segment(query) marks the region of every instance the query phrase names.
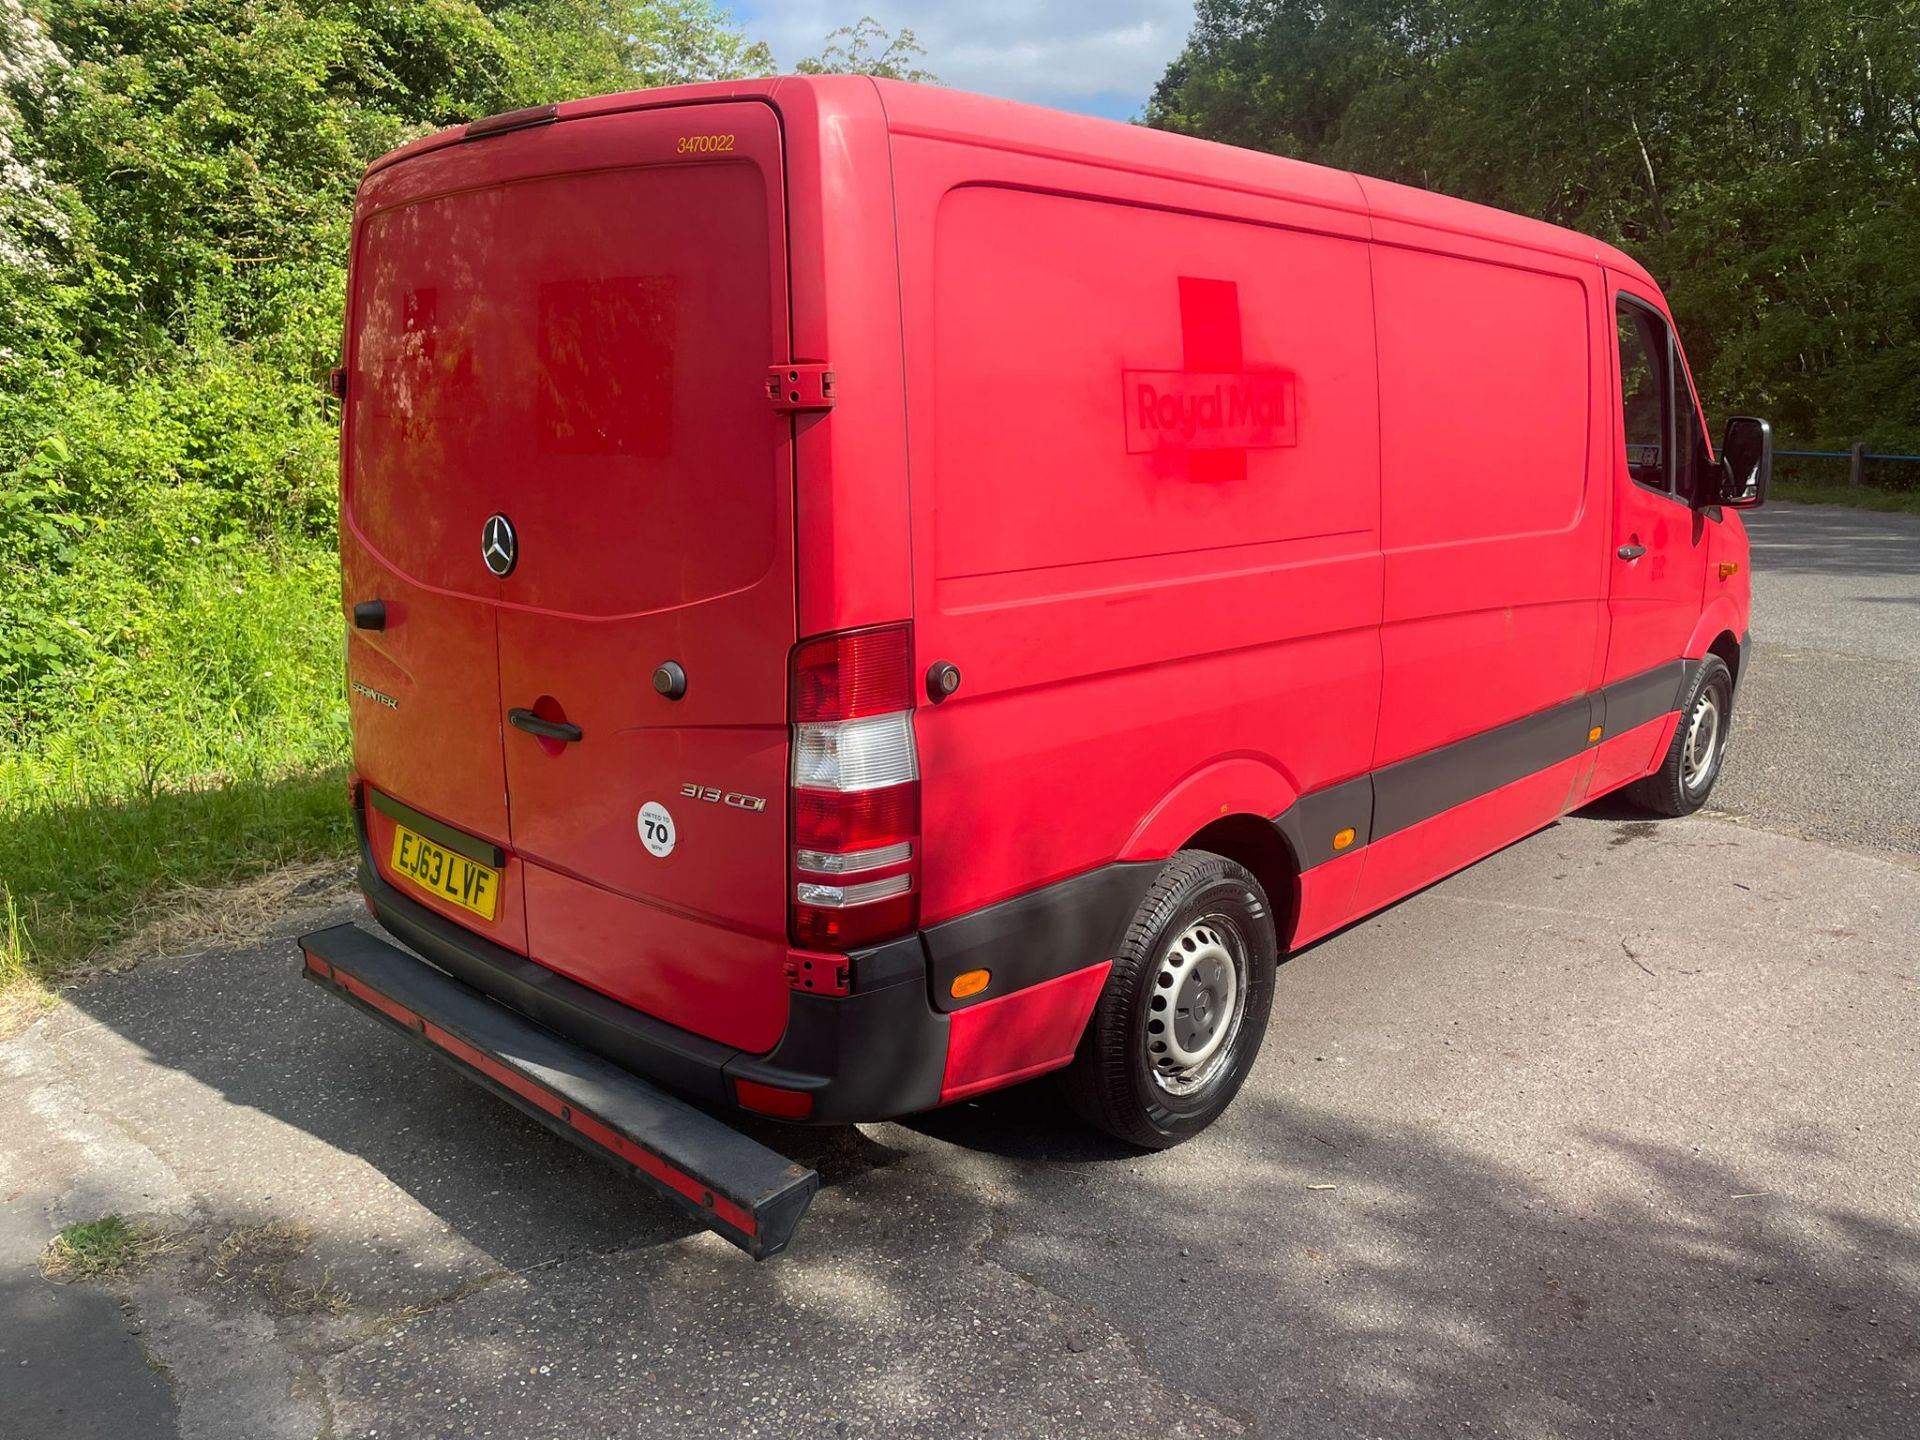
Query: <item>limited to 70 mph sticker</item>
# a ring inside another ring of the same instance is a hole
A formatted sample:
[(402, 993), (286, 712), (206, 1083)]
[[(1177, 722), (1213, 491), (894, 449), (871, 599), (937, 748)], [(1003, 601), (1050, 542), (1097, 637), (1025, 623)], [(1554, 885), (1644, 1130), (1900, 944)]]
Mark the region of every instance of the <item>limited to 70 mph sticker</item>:
[(656, 858), (664, 858), (672, 854), (676, 841), (676, 831), (672, 817), (665, 807), (657, 802), (648, 801), (639, 809), (637, 820), (638, 834), (645, 848)]

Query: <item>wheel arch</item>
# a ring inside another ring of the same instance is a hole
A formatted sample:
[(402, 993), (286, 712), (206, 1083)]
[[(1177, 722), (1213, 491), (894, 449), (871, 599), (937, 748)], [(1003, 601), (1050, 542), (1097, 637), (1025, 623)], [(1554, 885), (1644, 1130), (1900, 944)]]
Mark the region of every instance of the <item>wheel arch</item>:
[(1740, 637), (1746, 633), (1741, 617), (1731, 599), (1718, 595), (1703, 611), (1695, 626), (1685, 653), (1685, 658), (1699, 660), (1711, 653), (1721, 656), (1738, 682), (1743, 648)]
[(1216, 818), (1189, 837), (1179, 848), (1209, 851), (1246, 867), (1260, 885), (1270, 904), (1279, 953), (1285, 955), (1293, 919), (1298, 912), (1300, 866), (1291, 846), (1278, 826), (1269, 819), (1246, 812)]
[(1200, 848), (1242, 864), (1261, 885), (1273, 910), (1276, 933), (1284, 950), (1292, 918), (1299, 913), (1299, 857), (1274, 819), (1290, 810), (1300, 798), (1297, 785), (1275, 763), (1263, 757), (1244, 755), (1217, 759), (1191, 772), (1163, 796), (1136, 829), (1119, 858), (1126, 860), (1162, 860), (1181, 850)]

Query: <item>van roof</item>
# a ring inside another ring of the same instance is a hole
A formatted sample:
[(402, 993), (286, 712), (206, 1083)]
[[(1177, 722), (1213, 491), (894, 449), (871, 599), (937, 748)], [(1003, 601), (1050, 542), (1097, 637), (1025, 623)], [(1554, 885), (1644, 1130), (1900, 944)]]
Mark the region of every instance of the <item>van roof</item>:
[[(735, 99), (755, 99), (853, 115), (879, 108), (891, 133), (943, 138), (1144, 174), (1191, 180), (1268, 197), (1304, 202), (1459, 236), (1477, 238), (1607, 266), (1658, 288), (1645, 267), (1618, 248), (1565, 227), (1389, 181), (1165, 131), (927, 85), (857, 76), (783, 76), (634, 91), (563, 103), (556, 107), (558, 118), (576, 118), (640, 108)], [(465, 126), (423, 137), (373, 162), (369, 175), (403, 159), (459, 142)]]

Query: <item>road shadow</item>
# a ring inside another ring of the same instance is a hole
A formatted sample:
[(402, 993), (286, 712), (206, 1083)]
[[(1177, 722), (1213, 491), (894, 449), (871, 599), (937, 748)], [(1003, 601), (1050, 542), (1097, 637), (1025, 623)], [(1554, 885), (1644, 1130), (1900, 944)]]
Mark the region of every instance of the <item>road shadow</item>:
[[(680, 1285), (726, 1295), (726, 1344), (755, 1345), (754, 1332), (856, 1333), (870, 1315), (914, 1313), (932, 1336), (900, 1362), (929, 1383), (966, 1387), (970, 1377), (942, 1373), (941, 1328), (996, 1323), (945, 1287), (950, 1276), (987, 1261), (1043, 1293), (1063, 1329), (1021, 1332), (1020, 1345), (1058, 1346), (1062, 1363), (1111, 1329), (1139, 1364), (1262, 1435), (1910, 1436), (1920, 1380), (1920, 1233), (1823, 1199), (1801, 1154), (1760, 1170), (1719, 1160), (1704, 1128), (1697, 1149), (1652, 1141), (1630, 1125), (1570, 1124), (1545, 1105), (1520, 1163), (1503, 1143), (1463, 1142), (1352, 1109), (1295, 1102), (1271, 1053), (1216, 1129), (1174, 1151), (1146, 1155), (1086, 1131), (1044, 1081), (890, 1126), (812, 1130), (765, 1127), (770, 1142), (822, 1169), (836, 1198), (816, 1204), (793, 1254), (760, 1267), (724, 1254), (696, 1266), (670, 1245), (690, 1229), (676, 1212), (298, 979), (294, 948), (286, 942), (100, 978), (72, 999), (160, 1066), (355, 1157), (505, 1269), (579, 1257), (581, 1268), (534, 1270), (529, 1283), (591, 1290), (593, 1329), (578, 1330), (579, 1297), (527, 1310), (521, 1344), (542, 1350), (655, 1331)], [(435, 1385), (484, 1391), (501, 1361), (492, 1347), (435, 1349)], [(439, 1263), (417, 1237), (381, 1233), (399, 1268)], [(348, 1240), (360, 1243), (367, 1181), (339, 1199)], [(817, 1287), (859, 1298), (840, 1316), (823, 1316)]]
[[(71, 1005), (138, 1048), (146, 1063), (187, 1074), (233, 1105), (261, 1112), (366, 1163), (503, 1268), (515, 1269), (565, 1254), (671, 1243), (699, 1228), (628, 1177), (627, 1171), (567, 1142), (303, 979), (298, 947), (285, 938), (247, 949), (218, 951), (91, 979), (67, 993)], [(842, 1184), (898, 1157), (855, 1127), (796, 1127), (730, 1115), (730, 1123), (819, 1172), (825, 1185)], [(351, 919), (351, 909), (326, 918)]]
[(1655, 1143), (1617, 1126), (1576, 1126), (1558, 1151), (1567, 1167), (1606, 1178), (1572, 1188), (1409, 1127), (1388, 1129), (1262, 1091), (1241, 1095), (1221, 1131), (1163, 1156), (1108, 1161), (1126, 1179), (1107, 1184), (1071, 1183), (1024, 1165), (996, 1229), (998, 1254), (1017, 1271), (1103, 1313), (1130, 1314), (1172, 1382), (1254, 1420), (1256, 1433), (1354, 1435), (1911, 1436), (1920, 1388), (1920, 1231), (1823, 1201), (1804, 1171), (1790, 1165), (1761, 1172), (1714, 1158), (1710, 1148)]

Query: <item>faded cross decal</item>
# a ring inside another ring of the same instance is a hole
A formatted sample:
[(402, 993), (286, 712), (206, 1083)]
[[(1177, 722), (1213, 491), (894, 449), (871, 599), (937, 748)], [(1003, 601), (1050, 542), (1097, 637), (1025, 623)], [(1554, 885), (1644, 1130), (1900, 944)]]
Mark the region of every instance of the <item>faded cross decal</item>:
[(1190, 478), (1209, 483), (1245, 478), (1248, 449), (1292, 447), (1297, 443), (1296, 389), (1293, 375), (1276, 369), (1246, 369), (1242, 349), (1242, 326), (1236, 281), (1181, 276), (1178, 281), (1184, 359), (1180, 370), (1123, 370), (1127, 452), (1187, 451)]

